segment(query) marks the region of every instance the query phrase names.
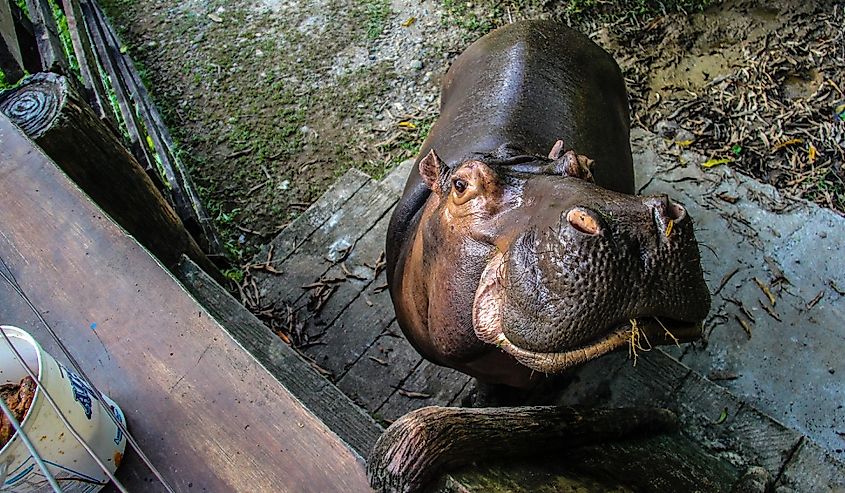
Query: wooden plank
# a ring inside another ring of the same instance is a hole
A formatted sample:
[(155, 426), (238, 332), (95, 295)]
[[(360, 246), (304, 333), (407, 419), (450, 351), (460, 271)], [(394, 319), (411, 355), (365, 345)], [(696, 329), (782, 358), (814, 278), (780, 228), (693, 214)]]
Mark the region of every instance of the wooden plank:
[(688, 431), (694, 430), (713, 435), (726, 431), (736, 418), (743, 406), (742, 401), (725, 389), (693, 371), (684, 381), (676, 393), (674, 399), (674, 405), (683, 424)]
[(801, 434), (791, 429), (763, 414), (749, 405), (745, 405), (739, 412), (726, 431), (734, 450), (750, 465), (758, 465), (764, 468), (774, 477), (781, 471), (802, 438)]
[(782, 492), (823, 492), (842, 493), (845, 489), (845, 464), (835, 458), (821, 447), (806, 438), (799, 447), (783, 470), (775, 485), (775, 491)]
[(442, 486), (436, 490), (440, 493), (486, 493), (490, 492), (527, 493), (584, 492), (619, 493), (630, 493), (631, 490), (618, 482), (576, 473), (557, 461), (544, 460), (540, 458), (505, 462), (483, 463), (471, 468), (465, 468), (441, 479)]
[[(445, 490), (466, 493), (497, 491), (507, 491), (517, 493), (567, 491), (596, 491), (711, 492), (730, 492), (741, 473), (728, 463), (717, 459), (703, 451), (698, 445), (680, 434), (668, 434), (639, 439), (613, 441), (600, 444), (579, 447), (555, 453), (553, 458), (542, 458), (502, 461), (452, 474), (461, 485)], [(571, 490), (565, 487), (575, 485)]]
[(173, 210), (140, 165), (114, 134), (71, 87), (67, 77), (51, 73), (39, 73), (29, 77), (18, 87), (0, 94), (0, 110), (39, 145), (62, 169), (80, 187), (119, 224), (134, 236), (170, 269), (174, 269), (183, 253), (187, 254), (205, 269), (221, 277), (216, 268), (205, 256)]
[(386, 214), (397, 200), (395, 196), (387, 193), (375, 181), (368, 181), (352, 197), (325, 222), (297, 247), (296, 254), (282, 261), (275, 261), (274, 266), (286, 274), (281, 277), (257, 273), (256, 277), (262, 298), (268, 298), (277, 304), (282, 303), (293, 305), (303, 294), (303, 286), (310, 284), (318, 277), (326, 273), (334, 264), (339, 263), (349, 254), (356, 243), (380, 218)]
[(22, 59), (23, 68), (30, 73), (38, 73), (41, 69), (41, 61), (33, 25), (29, 18), (18, 5), (15, 0), (8, 0), (8, 5), (10, 9), (15, 30), (16, 37)]
[(422, 358), (407, 341), (395, 321), (383, 331), (358, 360), (338, 381), (337, 386), (355, 401), (373, 414), (377, 411), (421, 362)]
[(684, 491), (729, 492), (741, 473), (726, 461), (719, 460), (703, 451), (699, 445), (680, 434), (656, 436), (641, 440), (612, 442), (573, 450), (566, 460), (578, 471), (600, 477), (625, 482), (639, 491)]
[(85, 0), (80, 0), (80, 5), (87, 32), (89, 33), (98, 62), (105, 72), (111, 85), (121, 115), (121, 119), (129, 137), (130, 147), (133, 153), (145, 168), (152, 178), (154, 174), (158, 174), (155, 170), (155, 162), (146, 144), (146, 139), (141, 137), (140, 126), (136, 120), (135, 109), (128, 95), (127, 89), (119, 76), (119, 71), (110, 54), (103, 29), (100, 25), (90, 3)]
[[(283, 262), (318, 229), (322, 227), (362, 186), (371, 181), (369, 176), (353, 168), (344, 173), (320, 198), (298, 217), (281, 231), (269, 244), (264, 246), (254, 258), (253, 263), (262, 264), (268, 261), (268, 256), (272, 250), (272, 257), (269, 261), (270, 265), (276, 268)], [(255, 278), (260, 279), (266, 275), (258, 272)]]
[(617, 373), (629, 364), (626, 353), (617, 351), (588, 362), (579, 368), (575, 369), (570, 380), (557, 397), (558, 405), (597, 407), (607, 407), (610, 399), (610, 382), (614, 379)]
[[(266, 313), (268, 307), (285, 318), (300, 298), (306, 295), (305, 286), (311, 285), (315, 280), (324, 275), (336, 264), (341, 263), (361, 237), (367, 232), (378, 218), (384, 215), (395, 202), (395, 198), (386, 195), (376, 182), (368, 180), (346, 203), (306, 239), (296, 247), (296, 254), (290, 256), (281, 262), (273, 261), (276, 271), (283, 271), (285, 275), (256, 273), (257, 281), (258, 302), (250, 302)], [(331, 295), (338, 284), (346, 284), (342, 273), (335, 280), (323, 286), (324, 291), (317, 291), (322, 300)], [(295, 334), (295, 329), (288, 332), (294, 333), (294, 341), (299, 344), (304, 339)], [(308, 315), (296, 313), (296, 317)], [(315, 305), (314, 310), (320, 310)]]
[(323, 274), (315, 276), (313, 280), (322, 276), (326, 278), (344, 278), (344, 265), (349, 273), (360, 278), (347, 277), (346, 281), (336, 284), (336, 290), (317, 314), (309, 311), (307, 294), (303, 294), (292, 303), (305, 320), (308, 337), (312, 340), (319, 339), (319, 344), (304, 350), (323, 367), (332, 372), (336, 379), (342, 378), (348, 368), (352, 366), (373, 343), (394, 318), (393, 306), (388, 292), (384, 289), (385, 279), (384, 271), (374, 278), (375, 271), (363, 264), (374, 265), (383, 250), (383, 241), (390, 215), (386, 212), (371, 230), (355, 243), (342, 265), (335, 265)]
[(86, 96), (90, 105), (99, 118), (109, 120), (116, 128), (116, 124), (107, 93), (103, 84), (91, 44), (91, 40), (87, 31), (79, 2), (75, 0), (62, 0), (63, 10), (66, 17), (69, 33), (79, 68), (83, 86), (87, 92)]
[[(55, 166), (5, 118), (0, 118), (0, 195), (5, 200), (0, 210), (0, 254), (28, 296), (38, 306), (96, 385), (121, 405), (136, 439), (177, 491), (287, 490), (292, 491), (369, 491), (362, 466), (350, 449), (236, 343), (154, 259), (89, 201)], [(32, 316), (4, 285), (0, 313), (1, 320), (25, 326), (53, 355), (61, 352), (40, 326), (32, 325)], [(129, 483), (130, 491), (147, 491), (147, 484)]]
[(336, 433), (360, 455), (366, 457), (382, 430), (369, 415), (365, 413), (337, 388), (320, 375), (293, 349), (282, 341), (224, 289), (188, 258), (184, 257), (179, 267), (179, 278), (195, 298), (200, 301), (218, 322), (283, 385), (332, 430)]
[(677, 411), (685, 433), (696, 438), (701, 443), (712, 448), (715, 455), (730, 455), (733, 460), (740, 456), (744, 464), (762, 466), (773, 478), (779, 473), (801, 438), (801, 434), (789, 429), (742, 402), (737, 397), (718, 385), (693, 372), (689, 376), (675, 395), (674, 402), (669, 405)]
[(635, 367), (633, 360), (628, 360), (628, 365), (623, 365), (609, 384), (610, 396), (606, 404), (615, 407), (644, 405), (655, 406), (664, 406), (671, 402), (674, 395), (686, 377), (690, 374), (691, 370), (666, 354), (657, 347), (648, 352), (640, 352), (637, 358)]
[(147, 172), (183, 220), (187, 217), (183, 205), (175, 203), (172, 191), (166, 186), (159, 170), (154, 151), (150, 149), (144, 124), (138, 114), (139, 109), (127, 80), (122, 77), (120, 58), (120, 46), (111, 44), (108, 29), (110, 27), (107, 21), (97, 15), (96, 3), (88, 0), (79, 0), (82, 17), (91, 40), (94, 53), (106, 76), (102, 80), (104, 84), (111, 88), (111, 93), (117, 102), (119, 115), (116, 115), (129, 137), (130, 148), (138, 160), (144, 165)]
[[(332, 372), (335, 378), (341, 378), (344, 374), (367, 350), (381, 333), (395, 318), (389, 293), (386, 289), (375, 293), (373, 288), (369, 288), (353, 301), (334, 322), (324, 329), (319, 340), (321, 344), (309, 348), (305, 350), (320, 366)], [(387, 280), (382, 272), (372, 285), (379, 286)]]
[[(666, 406), (678, 413), (685, 433), (710, 449), (713, 454), (734, 461), (739, 461), (747, 465), (761, 465), (773, 476), (778, 473), (800, 438), (800, 434), (785, 427), (741, 402), (736, 396), (714, 383), (697, 374), (659, 349), (655, 349), (640, 356), (636, 367), (632, 367), (630, 361), (624, 362), (619, 370), (609, 380), (597, 374), (592, 375), (596, 382), (595, 387), (602, 386), (606, 389), (603, 396), (597, 402), (588, 398), (580, 401), (573, 398), (571, 389), (565, 389), (563, 403), (607, 406), (654, 405)], [(616, 353), (615, 358), (624, 360), (624, 354)]]
[[(310, 339), (325, 333), (328, 327), (335, 323), (337, 319), (345, 314), (349, 306), (357, 297), (364, 296), (363, 302), (368, 306), (374, 305), (372, 289), (384, 282), (383, 278), (375, 282), (376, 271), (375, 267), (380, 259), (383, 263), (384, 241), (390, 217), (389, 212), (385, 212), (383, 216), (352, 246), (344, 261), (334, 265), (325, 272), (315, 271), (309, 283), (317, 283), (321, 278), (332, 279), (346, 279), (332, 284), (334, 291), (326, 301), (317, 309), (313, 299), (319, 294), (319, 288), (300, 291), (299, 297), (291, 303), (298, 316), (299, 320), (305, 323), (304, 330)], [(370, 344), (384, 326), (379, 326), (370, 331), (372, 338), (365, 343)], [(344, 342), (340, 341), (339, 346), (346, 346)], [(392, 315), (392, 306), (389, 311)]]
[(131, 99), (142, 120), (144, 134), (151, 139), (157, 156), (157, 168), (163, 172), (168, 183), (167, 189), (182, 220), (201, 244), (206, 253), (217, 256), (223, 256), (223, 247), (213, 223), (197, 193), (187, 169), (178, 157), (170, 134), (128, 54), (124, 53), (119, 38), (100, 7), (95, 0), (91, 0), (91, 10), (96, 17), (105, 41), (110, 47), (109, 53), (117, 67), (123, 84), (127, 87)]
[(0, 70), (3, 74), (7, 83), (12, 84), (16, 82), (24, 76), (23, 61), (10, 5), (14, 0), (0, 0)]
[(460, 392), (449, 402), (449, 406), (460, 407), (474, 407), (476, 404), (476, 398), (478, 389), (476, 380), (470, 379)]
[(26, 0), (26, 4), (33, 27), (41, 61), (41, 70), (47, 72), (56, 72), (68, 75), (68, 62), (58, 34), (58, 30), (51, 6), (47, 0)]
[(391, 171), (382, 181), (382, 185), (391, 190), (398, 195), (401, 195), (409, 175), (413, 167), (414, 167), (415, 159), (408, 159)]
[(424, 360), (422, 362), (381, 407), (376, 411), (377, 417), (389, 421), (393, 421), (413, 410), (423, 407), (433, 405), (448, 406), (456, 404), (456, 399), (467, 385), (471, 385), (472, 379), (468, 376), (450, 368), (439, 366)]

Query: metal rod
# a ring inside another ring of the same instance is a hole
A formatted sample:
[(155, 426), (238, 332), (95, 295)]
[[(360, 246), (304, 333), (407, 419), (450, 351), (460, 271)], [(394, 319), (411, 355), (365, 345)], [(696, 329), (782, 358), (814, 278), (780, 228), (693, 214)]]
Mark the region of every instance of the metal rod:
[[(10, 284), (15, 291), (26, 303), (53, 338), (73, 367), (93, 391), (98, 399), (103, 402), (102, 395), (93, 384), (79, 364), (37, 308), (18, 284), (11, 270), (1, 256), (0, 262), (9, 274), (0, 269), (0, 277)], [(143, 462), (169, 493), (176, 493), (174, 490), (147, 456), (127, 428), (114, 414), (108, 406), (103, 406), (107, 414), (126, 437), (127, 441)]]
[(45, 478), (55, 493), (62, 493), (61, 489), (53, 475), (49, 472), (48, 467), (43, 461), (19, 423), (14, 416), (12, 412), (7, 406), (4, 399), (0, 398), (0, 407), (12, 425), (17, 435), (22, 441), (30, 453), (30, 454), (42, 472)]
[[(40, 380), (28, 366), (21, 355), (15, 347), (4, 330), (0, 329), (0, 333), (6, 342), (13, 351), (21, 365), (27, 373), (38, 385), (42, 393), (55, 411), (63, 423), (68, 429), (73, 437), (77, 440), (122, 493), (130, 493), (122, 485), (108, 468), (101, 460), (86, 441), (80, 435), (71, 424), (48, 391), (42, 384)], [(106, 408), (105, 402), (101, 400), (102, 407)]]

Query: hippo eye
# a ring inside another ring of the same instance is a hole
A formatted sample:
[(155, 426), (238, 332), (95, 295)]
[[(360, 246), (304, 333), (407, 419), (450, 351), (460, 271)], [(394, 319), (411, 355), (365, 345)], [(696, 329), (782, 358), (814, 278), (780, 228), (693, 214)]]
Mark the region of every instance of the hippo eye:
[(467, 184), (464, 180), (460, 179), (455, 179), (453, 183), (453, 186), (458, 195), (459, 195), (463, 194), (466, 190), (467, 188)]

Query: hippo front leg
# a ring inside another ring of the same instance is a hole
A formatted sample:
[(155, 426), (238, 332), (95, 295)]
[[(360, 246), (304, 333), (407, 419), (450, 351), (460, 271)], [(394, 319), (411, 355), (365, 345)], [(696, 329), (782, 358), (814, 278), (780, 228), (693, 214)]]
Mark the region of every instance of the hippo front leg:
[(442, 473), (473, 462), (480, 462), (486, 459), (535, 455), (587, 444), (673, 431), (678, 429), (678, 419), (670, 410), (655, 408), (600, 409), (583, 410), (553, 406), (513, 407), (474, 409), (431, 406), (419, 409), (402, 416), (385, 431), (376, 443), (367, 463), (367, 471), (371, 486), (377, 491), (385, 493), (409, 493), (420, 491)]

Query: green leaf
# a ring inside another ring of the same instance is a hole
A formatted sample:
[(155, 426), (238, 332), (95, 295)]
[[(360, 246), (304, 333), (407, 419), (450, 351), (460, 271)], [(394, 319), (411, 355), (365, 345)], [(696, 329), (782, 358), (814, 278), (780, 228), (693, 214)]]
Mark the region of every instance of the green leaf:
[(719, 417), (715, 423), (716, 424), (720, 424), (724, 423), (727, 419), (728, 415), (728, 410), (726, 406), (722, 411)]

